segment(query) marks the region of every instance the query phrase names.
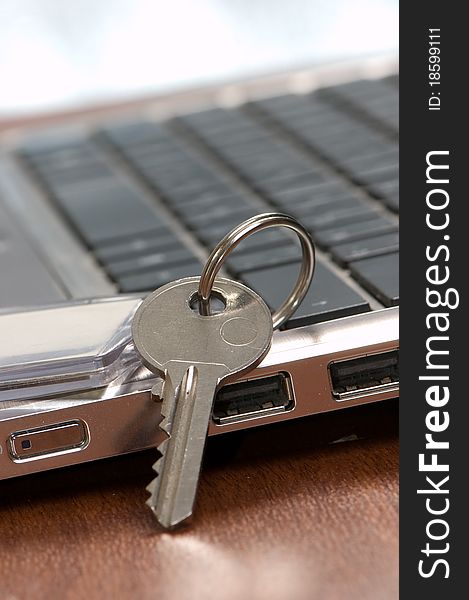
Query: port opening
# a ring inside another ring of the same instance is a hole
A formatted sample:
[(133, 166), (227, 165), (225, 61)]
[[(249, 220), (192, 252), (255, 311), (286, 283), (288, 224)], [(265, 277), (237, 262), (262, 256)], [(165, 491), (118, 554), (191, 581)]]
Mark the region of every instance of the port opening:
[(356, 358), (334, 362), (329, 365), (329, 372), (333, 396), (340, 401), (388, 390), (397, 390), (399, 385), (399, 353), (397, 349), (392, 351), (376, 354), (372, 354)]
[(275, 375), (252, 379), (223, 386), (216, 395), (213, 412), (213, 421), (218, 425), (224, 425), (284, 413), (293, 409), (295, 404), (292, 384), (289, 373), (282, 372)]

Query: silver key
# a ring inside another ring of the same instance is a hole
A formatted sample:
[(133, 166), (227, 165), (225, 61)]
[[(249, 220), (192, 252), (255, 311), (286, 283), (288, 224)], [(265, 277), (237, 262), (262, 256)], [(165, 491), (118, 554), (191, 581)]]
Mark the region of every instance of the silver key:
[(132, 325), (132, 332), (135, 348), (148, 368), (164, 377), (161, 412), (163, 417), (160, 427), (168, 436), (158, 448), (162, 456), (153, 467), (158, 475), (147, 488), (151, 495), (147, 502), (162, 527), (170, 529), (177, 526), (190, 517), (193, 511), (205, 443), (215, 395), (218, 388), (232, 378), (257, 366), (270, 349), (273, 330), (271, 313), (262, 299), (250, 289), (240, 283), (226, 279), (216, 279), (213, 293), (227, 304), (222, 313), (200, 316), (197, 306), (191, 308), (197, 293), (199, 277), (191, 277), (168, 284), (157, 290), (146, 298), (136, 313)]

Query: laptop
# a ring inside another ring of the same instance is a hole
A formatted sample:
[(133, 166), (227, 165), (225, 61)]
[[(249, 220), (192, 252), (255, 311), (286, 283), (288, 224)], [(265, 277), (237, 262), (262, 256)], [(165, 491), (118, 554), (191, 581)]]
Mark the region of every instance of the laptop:
[[(175, 93), (60, 117), (7, 132), (2, 137), (0, 168), (0, 478), (7, 478), (156, 447), (160, 440), (158, 405), (150, 392), (159, 380), (140, 364), (131, 343), (131, 318), (147, 293), (172, 280), (200, 274), (210, 250), (230, 229), (255, 214), (276, 211), (295, 216), (312, 235), (318, 255), (312, 286), (298, 310), (274, 336), (272, 350), (249, 376), (221, 388), (216, 396), (209, 436), (397, 397), (399, 388), (398, 283), (398, 77), (396, 60), (369, 59), (343, 65), (330, 65)], [(282, 303), (296, 280), (301, 260), (300, 247), (287, 231), (274, 229), (259, 233), (240, 244), (227, 260), (224, 275), (241, 281), (260, 294), (272, 311)]]

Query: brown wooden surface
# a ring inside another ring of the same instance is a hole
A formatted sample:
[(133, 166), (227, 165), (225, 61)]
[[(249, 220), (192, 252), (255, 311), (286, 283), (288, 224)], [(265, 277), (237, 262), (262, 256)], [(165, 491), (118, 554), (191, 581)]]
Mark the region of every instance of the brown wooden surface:
[[(144, 504), (155, 451), (148, 452), (0, 483), (0, 600), (71, 599), (157, 599), (302, 600), (385, 600), (397, 598), (398, 484), (397, 400), (215, 438), (209, 441), (196, 512), (191, 526), (175, 534), (157, 532), (152, 515)], [(348, 441), (330, 443), (348, 435)]]

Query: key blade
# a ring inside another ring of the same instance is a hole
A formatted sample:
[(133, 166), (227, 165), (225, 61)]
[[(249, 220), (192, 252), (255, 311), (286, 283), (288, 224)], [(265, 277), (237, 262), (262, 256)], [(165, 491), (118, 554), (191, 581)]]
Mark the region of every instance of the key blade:
[(214, 372), (203, 373), (203, 377), (200, 376), (198, 368), (190, 365), (185, 372), (175, 398), (175, 410), (171, 430), (175, 432), (164, 442), (163, 455), (155, 464), (155, 469), (160, 475), (150, 485), (152, 493), (149, 503), (160, 525), (167, 530), (181, 525), (192, 516), (197, 491), (200, 472), (206, 440), (209, 421), (211, 417), (214, 394), (220, 377)]

